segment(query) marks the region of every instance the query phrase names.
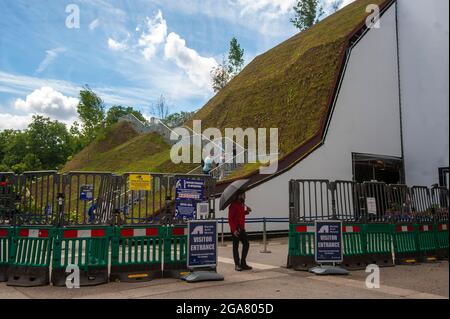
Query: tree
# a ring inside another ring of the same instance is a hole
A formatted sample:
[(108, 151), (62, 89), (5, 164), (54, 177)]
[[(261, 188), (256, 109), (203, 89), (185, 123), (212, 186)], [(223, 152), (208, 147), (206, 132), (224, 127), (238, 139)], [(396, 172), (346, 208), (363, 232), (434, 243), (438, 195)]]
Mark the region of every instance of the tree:
[(188, 112), (182, 111), (179, 113), (174, 113), (169, 115), (164, 121), (165, 124), (170, 127), (179, 127), (183, 125), (185, 123), (192, 118), (195, 113), (196, 112)]
[(162, 120), (166, 119), (169, 114), (169, 107), (163, 94), (162, 96), (162, 93), (156, 102), (153, 107), (153, 112), (158, 118)]
[(229, 74), (233, 77), (235, 76), (241, 71), (244, 64), (244, 58), (243, 60), (244, 51), (245, 50), (241, 49), (240, 45), (235, 37), (233, 37), (230, 42), (230, 46), (228, 58), (229, 66)]
[(94, 93), (87, 84), (80, 92), (79, 96), (80, 100), (77, 109), (79, 116), (82, 122), (82, 133), (84, 137), (87, 141), (87, 143), (91, 142), (97, 135), (100, 130), (104, 127), (105, 113), (104, 109), (105, 109), (104, 103), (101, 98)]
[(71, 144), (70, 135), (65, 125), (58, 121), (52, 121), (48, 118), (40, 116), (33, 116), (33, 120), (28, 127), (25, 133), (27, 142), (26, 146), (27, 155), (31, 154), (35, 156), (35, 158), (29, 157), (28, 164), (38, 162), (34, 159), (38, 159), (42, 163), (43, 169), (56, 169), (61, 165), (65, 163), (69, 155), (71, 155)]
[(211, 73), (211, 77), (213, 89), (215, 93), (216, 93), (223, 89), (229, 81), (231, 78), (230, 72), (229, 74), (230, 67), (228, 63), (225, 58), (224, 56), (222, 62), (222, 63), (212, 69), (210, 73)]
[(320, 20), (320, 19), (324, 14), (323, 6), (320, 4), (319, 0), (299, 0), (293, 9), (295, 12), (294, 18), (290, 18), (290, 22), (297, 28), (301, 31), (303, 31), (309, 28)]
[(46, 169), (57, 169), (66, 162), (68, 156), (73, 154), (74, 150), (72, 144), (76, 136), (72, 136), (67, 130), (66, 126), (62, 123), (57, 121), (52, 121), (48, 118), (40, 116), (33, 116), (32, 121), (25, 131), (6, 130), (0, 133), (0, 142), (2, 149), (2, 155), (0, 158), (0, 165), (3, 171), (7, 168), (17, 172)]
[(136, 118), (143, 122), (146, 122), (146, 120), (140, 111), (133, 109), (133, 107), (125, 107), (118, 105), (114, 105), (107, 111), (106, 118), (106, 127), (108, 127), (118, 122), (119, 119), (124, 116), (130, 114), (134, 115)]

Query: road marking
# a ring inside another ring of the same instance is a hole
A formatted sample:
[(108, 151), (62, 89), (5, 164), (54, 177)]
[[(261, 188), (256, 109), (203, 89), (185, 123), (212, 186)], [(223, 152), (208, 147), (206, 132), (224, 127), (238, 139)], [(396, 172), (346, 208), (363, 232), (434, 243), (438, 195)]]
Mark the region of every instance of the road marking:
[[(448, 297), (407, 289), (389, 286), (381, 284), (379, 288), (374, 289), (370, 289), (371, 291), (378, 292), (395, 296), (412, 299), (448, 299)], [(365, 287), (365, 282), (341, 277), (331, 276), (311, 276), (306, 278), (334, 284), (358, 288), (369, 289)]]
[[(248, 262), (247, 264), (255, 269), (263, 270), (276, 269), (281, 267), (271, 265), (256, 263)], [(223, 263), (230, 264), (234, 265), (234, 260), (229, 258), (222, 257), (218, 257), (218, 261)]]

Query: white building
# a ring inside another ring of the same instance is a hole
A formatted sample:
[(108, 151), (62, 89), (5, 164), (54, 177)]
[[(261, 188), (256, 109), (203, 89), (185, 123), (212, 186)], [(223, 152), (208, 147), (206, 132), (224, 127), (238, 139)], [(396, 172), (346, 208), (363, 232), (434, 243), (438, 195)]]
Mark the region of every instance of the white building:
[[(449, 2), (445, 0), (396, 0), (387, 2), (381, 13), (379, 28), (368, 28), (364, 26), (357, 30), (349, 42), (347, 54), (339, 80), (339, 85), (319, 143), (300, 149), (292, 162), (281, 166), (278, 172), (271, 176), (254, 176), (251, 188), (247, 193), (247, 203), (253, 210), (252, 217), (288, 217), (289, 207), (288, 181), (292, 179), (317, 179), (365, 181), (374, 179), (387, 182), (429, 186), (440, 181), (439, 171), (447, 176), (441, 179), (441, 184), (448, 182), (449, 150)], [(273, 224), (270, 229), (287, 229), (287, 224)], [(249, 224), (248, 231), (260, 229), (261, 225)], [(217, 212), (218, 217), (226, 217), (226, 212)]]

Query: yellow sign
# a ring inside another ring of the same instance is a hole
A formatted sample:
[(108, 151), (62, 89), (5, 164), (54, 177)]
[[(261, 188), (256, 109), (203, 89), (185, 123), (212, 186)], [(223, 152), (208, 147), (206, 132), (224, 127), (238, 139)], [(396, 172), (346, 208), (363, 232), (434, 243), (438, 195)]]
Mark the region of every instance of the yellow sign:
[(147, 175), (147, 174), (143, 175), (139, 174), (130, 174), (129, 176), (130, 190), (135, 191), (150, 191), (151, 189), (151, 175)]

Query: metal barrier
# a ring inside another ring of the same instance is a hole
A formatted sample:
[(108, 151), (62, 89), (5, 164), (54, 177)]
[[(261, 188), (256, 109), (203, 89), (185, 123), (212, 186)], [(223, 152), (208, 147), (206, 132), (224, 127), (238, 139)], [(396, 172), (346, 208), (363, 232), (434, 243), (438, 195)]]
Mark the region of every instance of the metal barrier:
[(162, 257), (164, 234), (165, 229), (160, 225), (145, 225), (131, 226), (125, 225), (115, 227), (115, 233), (112, 241), (111, 250), (111, 268), (110, 281), (116, 281), (127, 282), (152, 280), (153, 279), (162, 277)]
[(61, 192), (60, 174), (59, 176), (56, 171), (40, 171), (38, 172), (24, 172), (22, 175), (18, 176), (18, 194), (19, 198), (17, 211), (15, 214), (15, 219), (14, 223), (17, 225), (54, 225), (57, 223), (58, 211), (58, 196)]
[[(363, 201), (364, 213), (366, 222), (379, 222), (384, 221), (386, 211), (389, 209), (389, 203), (387, 189), (387, 184), (380, 182), (365, 182), (361, 184), (363, 197)], [(376, 212), (369, 211), (367, 205), (367, 199), (372, 197), (375, 201), (376, 207)]]
[[(301, 223), (311, 222), (321, 219), (336, 219), (344, 221), (343, 230), (344, 266), (351, 269), (363, 268), (368, 264), (376, 264), (380, 266), (390, 266), (404, 263), (433, 261), (439, 259), (448, 258), (448, 190), (434, 185), (431, 189), (422, 186), (390, 185), (379, 182), (356, 183), (348, 181), (308, 180), (290, 180), (289, 185), (289, 215), (290, 225), (288, 266), (299, 269), (305, 269), (311, 266), (314, 254), (313, 245), (314, 233), (305, 231), (310, 225)], [(307, 243), (303, 250), (299, 246)]]
[[(172, 202), (174, 198), (174, 181), (173, 176), (167, 174), (151, 173), (126, 173), (119, 177), (119, 183), (118, 192), (115, 197), (114, 204), (119, 214), (116, 224), (144, 224), (151, 223), (156, 215), (165, 215), (166, 211), (169, 211)], [(130, 180), (134, 176), (145, 176), (149, 178), (148, 189), (135, 189)]]
[(291, 192), (292, 196), (290, 196), (290, 206), (291, 210), (290, 217), (291, 223), (306, 222), (318, 219), (327, 219), (333, 217), (332, 205), (332, 201), (330, 188), (330, 184), (328, 180), (295, 180), (290, 183)]
[(14, 286), (24, 286), (26, 287), (47, 285), (49, 282), (49, 269), (53, 244), (56, 235), (54, 226), (38, 225), (34, 226), (17, 226), (11, 241), (11, 254), (10, 265), (8, 271), (8, 279), (7, 284)]
[(117, 192), (116, 178), (112, 173), (96, 172), (70, 172), (62, 176), (61, 191), (58, 198), (64, 202), (59, 218), (58, 225), (88, 225), (111, 224), (114, 216), (114, 197)]
[[(176, 215), (176, 190), (178, 181), (182, 179), (193, 181), (201, 181), (204, 187), (203, 192), (203, 197), (196, 200), (210, 203), (206, 218), (214, 218), (214, 200), (211, 196), (216, 182), (211, 176), (203, 175), (174, 175), (154, 173), (127, 173), (121, 176), (119, 191), (115, 198), (116, 218), (116, 231), (113, 239), (111, 279), (123, 281), (149, 280), (163, 276), (178, 278), (187, 271), (187, 220)], [(140, 175), (147, 175), (146, 180), (150, 179), (150, 186), (145, 189), (135, 189), (132, 185), (131, 179)], [(148, 256), (138, 259), (130, 256), (143, 254)], [(123, 235), (128, 233), (137, 235), (131, 237)], [(144, 234), (144, 230), (150, 232)]]
[(80, 286), (88, 286), (102, 284), (108, 282), (108, 263), (109, 245), (112, 234), (112, 227), (108, 226), (92, 226), (88, 227), (82, 226), (71, 226), (57, 229), (57, 237), (55, 241), (52, 262), (52, 276), (51, 281), (54, 286), (65, 286), (67, 274), (66, 270), (68, 266), (77, 266), (80, 272)]

